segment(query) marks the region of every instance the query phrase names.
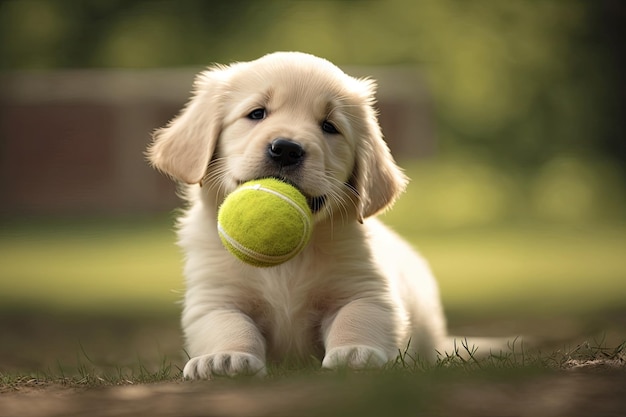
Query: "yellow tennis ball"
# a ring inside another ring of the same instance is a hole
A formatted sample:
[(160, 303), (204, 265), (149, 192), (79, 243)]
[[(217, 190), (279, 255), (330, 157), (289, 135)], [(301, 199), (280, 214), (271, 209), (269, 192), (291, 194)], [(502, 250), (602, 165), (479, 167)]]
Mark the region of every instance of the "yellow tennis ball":
[(303, 194), (297, 189), (289, 184), (274, 178), (265, 178), (244, 183), (227, 196), (218, 211), (218, 232), (224, 246), (239, 259), (249, 264), (259, 267), (269, 267), (283, 263), (297, 255), (307, 244), (311, 236), (312, 220), (312, 213)]

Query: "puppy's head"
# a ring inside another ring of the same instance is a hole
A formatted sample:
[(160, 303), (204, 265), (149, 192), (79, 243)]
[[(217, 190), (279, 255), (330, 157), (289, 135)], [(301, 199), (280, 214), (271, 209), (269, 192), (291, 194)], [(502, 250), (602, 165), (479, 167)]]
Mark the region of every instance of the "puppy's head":
[(298, 187), (307, 198), (318, 219), (335, 215), (363, 219), (389, 207), (405, 187), (406, 179), (394, 162), (382, 136), (373, 105), (375, 86), (373, 82), (350, 77), (328, 61), (307, 54), (282, 52), (270, 54), (254, 61), (214, 67), (199, 74), (195, 80), (193, 96), (185, 109), (166, 127), (155, 131), (153, 144), (148, 148), (148, 157), (153, 166), (176, 179), (190, 184), (198, 183), (222, 196), (230, 192), (243, 182), (256, 178), (273, 177), (282, 179)]

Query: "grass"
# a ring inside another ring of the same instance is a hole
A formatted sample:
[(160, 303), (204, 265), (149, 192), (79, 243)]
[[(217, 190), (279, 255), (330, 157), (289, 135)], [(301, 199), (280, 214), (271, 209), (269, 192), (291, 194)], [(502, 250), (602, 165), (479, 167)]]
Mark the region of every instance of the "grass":
[[(447, 309), (486, 314), (495, 311), (503, 311), (514, 314), (541, 314), (565, 311), (579, 313), (625, 304), (622, 295), (626, 292), (626, 264), (622, 257), (626, 250), (626, 226), (620, 223), (579, 225), (575, 226), (534, 223), (441, 230), (415, 229), (406, 220), (392, 215), (386, 216), (386, 221), (415, 244), (430, 262), (440, 283), (442, 296)], [(175, 314), (183, 288), (181, 269), (182, 256), (175, 245), (171, 219), (164, 217), (155, 219), (125, 219), (114, 221), (76, 221), (69, 223), (50, 221), (34, 221), (4, 226), (0, 240), (0, 301), (6, 306), (13, 304), (72, 310), (97, 311), (167, 311)]]
[(626, 263), (621, 260), (622, 254), (626, 252), (626, 229), (615, 225), (572, 228), (549, 225), (522, 225), (496, 228), (487, 228), (443, 234), (410, 236), (430, 262), (438, 278), (445, 304), (451, 307), (467, 310), (485, 309), (528, 314), (532, 312), (539, 314), (569, 311), (586, 312), (624, 303), (622, 295), (626, 293)]
[(55, 220), (51, 221), (39, 220), (24, 221), (5, 225), (0, 243), (0, 295), (4, 304), (32, 305), (60, 309), (92, 311), (131, 310), (145, 311), (164, 310), (175, 311), (182, 287), (180, 268), (181, 258), (175, 245), (175, 239), (170, 219), (164, 218), (101, 220), (82, 219), (71, 221)]
[[(125, 407), (119, 397), (106, 397), (107, 389), (114, 387), (148, 386), (153, 395), (143, 403), (161, 408), (159, 400), (176, 402), (168, 393), (175, 392), (186, 404), (220, 404), (221, 398), (230, 398), (229, 407), (266, 407), (266, 415), (293, 415), (293, 407), (305, 407), (301, 415), (362, 415), (409, 414), (421, 410), (427, 415), (441, 415), (441, 410), (456, 410), (454, 404), (472, 404), (459, 398), (482, 398), (474, 406), (474, 415), (514, 415), (498, 403), (523, 405), (506, 393), (522, 391), (532, 394), (537, 402), (571, 391), (550, 391), (572, 383), (567, 376), (579, 370), (602, 371), (603, 379), (585, 379), (579, 388), (597, 405), (595, 387), (602, 387), (602, 398), (619, 408), (624, 397), (612, 375), (617, 372), (620, 381), (626, 366), (626, 303), (622, 297), (626, 292), (626, 228), (623, 223), (549, 224), (538, 222), (444, 228), (414, 225), (401, 213), (384, 219), (417, 246), (430, 262), (438, 278), (452, 330), (455, 334), (495, 335), (530, 334), (542, 339), (530, 347), (518, 340), (508, 351), (481, 358), (472, 357), (472, 347), (459, 344), (460, 351), (470, 355), (444, 355), (435, 365), (427, 365), (405, 353), (383, 371), (326, 372), (314, 361), (299, 370), (272, 365), (267, 379), (221, 379), (204, 384), (181, 384), (184, 361), (178, 318), (182, 287), (181, 262), (169, 216), (135, 219), (26, 220), (2, 224), (0, 238), (0, 291), (2, 340), (0, 356), (0, 410), (14, 394), (40, 392), (96, 393), (98, 401)], [(483, 411), (484, 404), (492, 404), (500, 414)], [(243, 415), (240, 409), (219, 415)], [(144, 415), (168, 415), (157, 410)], [(29, 396), (18, 407), (28, 406)], [(202, 415), (201, 411), (179, 415)]]
[(66, 371), (60, 365), (58, 369), (26, 374), (4, 373), (0, 372), (0, 393), (20, 391), (26, 388), (44, 389), (51, 386), (59, 386), (69, 388), (80, 389), (124, 385), (145, 384), (178, 381), (182, 379), (182, 371), (178, 368), (173, 368), (173, 364), (164, 360), (160, 367), (155, 371), (150, 371), (140, 364), (137, 370), (131, 372), (121, 368), (105, 371), (96, 368), (87, 363), (72, 370), (70, 374), (66, 376)]
[[(440, 373), (454, 374), (458, 375), (476, 372), (495, 375), (503, 371), (516, 371), (535, 373), (543, 373), (568, 369), (586, 367), (600, 369), (604, 366), (619, 368), (626, 366), (626, 341), (617, 346), (607, 346), (602, 340), (582, 343), (570, 349), (562, 349), (546, 353), (538, 351), (529, 351), (520, 340), (515, 340), (510, 343), (507, 350), (491, 354), (485, 357), (475, 357), (476, 349), (460, 339), (456, 352), (442, 354), (435, 364), (427, 364), (405, 352), (399, 352), (398, 358), (381, 370), (370, 370), (358, 372), (373, 375), (393, 374), (398, 375), (411, 375), (416, 378), (428, 378)], [(96, 387), (182, 381), (182, 370), (178, 363), (173, 362), (166, 357), (162, 358), (160, 363), (144, 365), (139, 358), (132, 370), (116, 366), (104, 368), (92, 360), (87, 352), (81, 350), (77, 367), (69, 369), (59, 364), (57, 368), (28, 374), (0, 372), (0, 393), (20, 390), (24, 388), (34, 388), (58, 385), (70, 388), (92, 388)], [(286, 379), (311, 378), (340, 378), (353, 371), (348, 370), (330, 371), (320, 370), (319, 364), (312, 360), (309, 365), (298, 369), (287, 369), (279, 365), (270, 365), (268, 369), (268, 377), (262, 381), (273, 381)], [(242, 377), (236, 379), (265, 384), (256, 378)]]

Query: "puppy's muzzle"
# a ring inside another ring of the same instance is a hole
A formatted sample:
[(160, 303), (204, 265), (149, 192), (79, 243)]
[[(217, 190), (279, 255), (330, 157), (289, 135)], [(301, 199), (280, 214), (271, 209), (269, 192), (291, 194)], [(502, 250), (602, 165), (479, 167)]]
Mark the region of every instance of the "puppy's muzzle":
[(289, 139), (283, 138), (276, 138), (268, 145), (267, 154), (271, 161), (281, 168), (286, 167), (290, 167), (301, 163), (305, 156), (305, 152), (301, 145)]
[[(305, 159), (306, 153), (303, 147), (298, 143), (290, 139), (280, 137), (273, 140), (267, 147), (267, 158), (277, 171), (274, 175), (281, 180), (286, 181), (299, 188), (297, 184), (292, 179), (290, 174), (294, 174), (298, 170), (299, 166)], [(326, 196), (316, 196), (312, 197), (307, 195), (307, 202), (313, 213), (317, 212), (323, 208), (326, 202)]]

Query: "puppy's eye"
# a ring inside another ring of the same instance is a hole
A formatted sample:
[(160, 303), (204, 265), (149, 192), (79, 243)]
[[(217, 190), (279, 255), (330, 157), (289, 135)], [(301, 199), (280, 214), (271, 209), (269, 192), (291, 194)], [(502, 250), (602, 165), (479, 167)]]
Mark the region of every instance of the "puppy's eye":
[(259, 108), (254, 110), (247, 115), (248, 118), (252, 120), (261, 120), (265, 118), (266, 116), (266, 110), (263, 108)]
[(325, 133), (332, 134), (338, 134), (339, 132), (335, 126), (335, 125), (326, 120), (324, 121), (323, 121), (321, 125), (322, 129)]

